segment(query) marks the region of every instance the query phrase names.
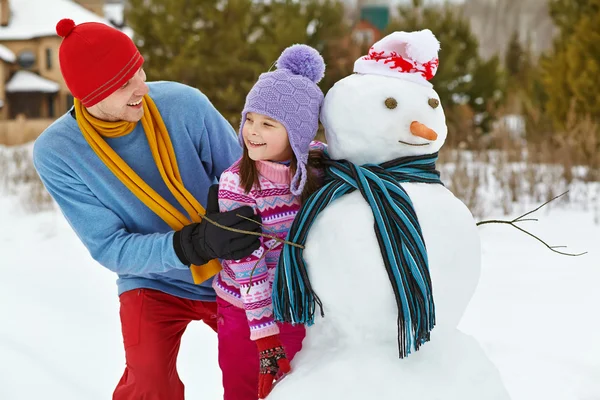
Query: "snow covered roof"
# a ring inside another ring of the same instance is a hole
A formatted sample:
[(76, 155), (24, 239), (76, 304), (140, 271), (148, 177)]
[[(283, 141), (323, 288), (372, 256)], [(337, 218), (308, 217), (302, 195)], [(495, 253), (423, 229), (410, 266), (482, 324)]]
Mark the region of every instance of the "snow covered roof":
[(42, 77), (32, 72), (23, 70), (15, 73), (6, 85), (6, 92), (36, 92), (53, 93), (58, 92), (60, 87), (58, 83)]
[(0, 59), (10, 63), (14, 63), (16, 59), (16, 57), (14, 53), (9, 49), (5, 46), (0, 44)]
[(103, 9), (105, 18), (114, 24), (118, 26), (122, 26), (124, 18), (124, 4), (116, 3), (108, 3), (103, 6)]
[(123, 26), (121, 29), (122, 32), (124, 33), (129, 37), (133, 39), (134, 33), (133, 29), (127, 26)]
[(124, 24), (124, 9), (125, 5), (121, 3), (108, 3), (103, 6), (103, 10), (105, 18), (111, 23), (118, 28), (124, 33), (131, 38), (133, 38), (134, 33), (132, 29)]
[(9, 0), (11, 12), (9, 25), (5, 27), (0, 26), (0, 40), (25, 40), (40, 37), (57, 35), (55, 29), (57, 22), (63, 18), (71, 18), (78, 24), (84, 22), (100, 22), (108, 24), (112, 26), (108, 20), (90, 11), (71, 0)]

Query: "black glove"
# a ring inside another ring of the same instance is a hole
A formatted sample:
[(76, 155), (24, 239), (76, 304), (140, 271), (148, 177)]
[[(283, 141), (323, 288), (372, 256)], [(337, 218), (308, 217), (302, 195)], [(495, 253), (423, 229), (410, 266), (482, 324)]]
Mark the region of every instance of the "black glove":
[[(219, 227), (203, 219), (200, 223), (196, 223), (185, 226), (182, 230), (175, 232), (173, 243), (175, 251), (182, 263), (186, 265), (202, 265), (215, 258), (230, 260), (240, 259), (248, 256), (260, 246), (260, 236), (234, 232)], [(245, 206), (238, 209), (222, 213), (218, 213), (218, 185), (214, 185), (209, 188), (209, 193), (206, 211), (206, 216), (220, 225), (251, 232), (262, 233), (262, 228), (258, 224), (240, 217), (236, 214), (252, 219), (257, 222), (261, 222), (260, 216), (256, 215), (251, 207)]]

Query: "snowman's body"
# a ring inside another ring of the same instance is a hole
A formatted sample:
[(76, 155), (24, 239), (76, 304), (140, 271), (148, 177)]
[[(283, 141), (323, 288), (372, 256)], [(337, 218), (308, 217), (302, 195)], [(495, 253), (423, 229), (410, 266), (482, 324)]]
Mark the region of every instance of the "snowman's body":
[[(304, 256), (312, 288), (322, 301), (325, 317), (318, 316), (308, 331), (302, 350), (292, 362), (293, 371), (274, 387), (270, 400), (388, 399), (449, 400), (509, 400), (497, 370), (474, 339), (458, 330), (457, 326), (477, 286), (481, 260), (479, 236), (475, 222), (467, 207), (441, 184), (401, 183), (411, 200), (419, 221), (427, 251), (435, 308), (436, 324), (431, 333), (431, 340), (405, 358), (399, 359), (397, 318), (398, 310), (392, 286), (386, 271), (374, 229), (374, 218), (371, 208), (358, 191), (340, 197), (324, 209), (315, 220), (308, 234)], [(392, 67), (381, 74), (379, 69), (400, 64), (379, 59), (363, 73), (347, 77), (336, 83), (326, 95), (321, 114), (332, 159), (346, 159), (356, 165), (377, 164), (403, 157), (436, 153), (443, 146), (447, 133), (444, 113), (437, 94), (428, 83), (420, 84), (418, 77), (395, 79), (396, 70)], [(378, 57), (388, 44), (386, 40), (405, 40), (402, 32), (384, 38), (371, 48)], [(436, 58), (439, 45), (430, 31), (416, 33), (417, 39), (431, 44), (430, 35), (438, 46), (432, 53)], [(404, 42), (394, 48), (392, 55), (401, 54), (410, 59), (411, 53)], [(416, 52), (412, 56), (432, 60), (431, 51)], [(426, 127), (418, 131), (414, 126)]]
[(325, 399), (386, 399), (411, 398), (422, 400), (505, 400), (509, 398), (504, 390), (497, 371), (474, 339), (455, 328), (476, 286), (480, 269), (480, 254), (479, 237), (470, 211), (442, 185), (415, 183), (402, 184), (411, 198), (422, 229), (427, 249), (435, 299), (437, 324), (431, 335), (431, 340), (405, 359), (398, 359), (397, 326), (396, 321), (397, 309), (392, 288), (387, 275), (373, 229), (374, 221), (371, 209), (358, 192), (343, 196), (325, 209), (314, 223), (307, 240), (305, 258), (313, 288), (323, 302), (326, 318), (317, 318), (314, 325), (308, 329), (303, 348), (292, 364), (293, 372), (278, 384), (269, 398), (274, 400)]

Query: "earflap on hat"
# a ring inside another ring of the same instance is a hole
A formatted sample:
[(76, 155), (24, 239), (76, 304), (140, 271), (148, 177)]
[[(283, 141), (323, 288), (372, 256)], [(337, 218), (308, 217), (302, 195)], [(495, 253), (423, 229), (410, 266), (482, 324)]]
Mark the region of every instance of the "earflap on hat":
[(436, 37), (429, 29), (412, 32), (394, 32), (374, 44), (370, 49), (368, 55), (359, 58), (354, 65), (354, 72), (364, 74), (371, 74), (388, 76), (412, 81), (429, 87), (433, 86), (428, 81), (436, 74), (439, 63), (438, 55), (440, 44)]
[(300, 196), (302, 193), (307, 180), (307, 172), (306, 168), (305, 163), (299, 160), (297, 163), (297, 170), (294, 176), (291, 181), (290, 186), (290, 192), (296, 196)]

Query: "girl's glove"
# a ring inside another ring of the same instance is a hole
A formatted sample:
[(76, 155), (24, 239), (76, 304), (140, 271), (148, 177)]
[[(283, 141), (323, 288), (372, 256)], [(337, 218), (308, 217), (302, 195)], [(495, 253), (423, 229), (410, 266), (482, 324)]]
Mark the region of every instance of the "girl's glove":
[(278, 335), (274, 335), (256, 340), (257, 348), (258, 346), (260, 364), (259, 381), (258, 393), (259, 399), (264, 399), (271, 392), (275, 378), (290, 372), (291, 370), (290, 364)]
[[(186, 265), (202, 265), (213, 259), (237, 260), (248, 256), (261, 246), (259, 236), (227, 230), (214, 225), (204, 219), (199, 223), (193, 223), (176, 232), (173, 237), (173, 245), (176, 253), (181, 262)], [(214, 185), (210, 187), (206, 211), (206, 216), (221, 225), (240, 230), (258, 233), (262, 232), (260, 216), (254, 214), (252, 207), (246, 206), (226, 212), (219, 213), (218, 196), (218, 185)], [(249, 219), (256, 221), (257, 223), (247, 220)]]

